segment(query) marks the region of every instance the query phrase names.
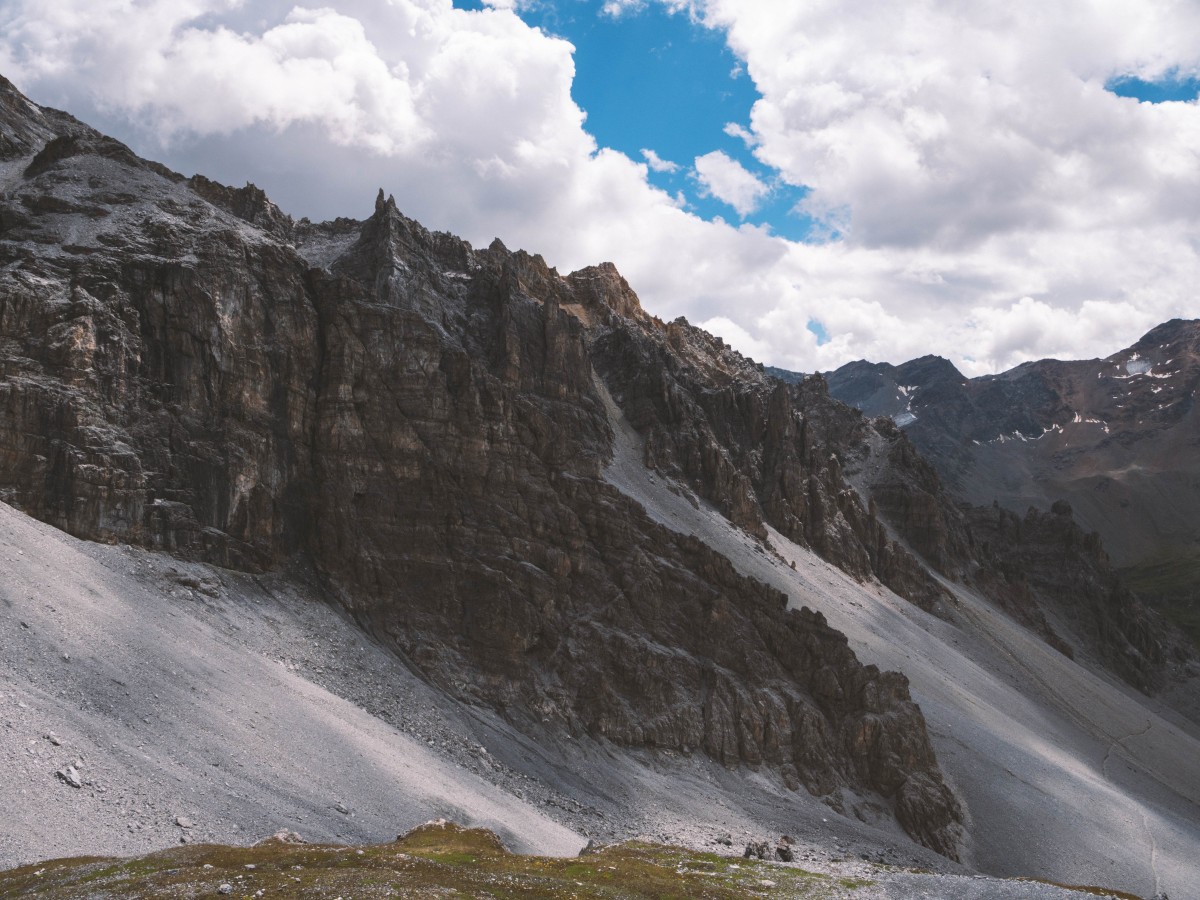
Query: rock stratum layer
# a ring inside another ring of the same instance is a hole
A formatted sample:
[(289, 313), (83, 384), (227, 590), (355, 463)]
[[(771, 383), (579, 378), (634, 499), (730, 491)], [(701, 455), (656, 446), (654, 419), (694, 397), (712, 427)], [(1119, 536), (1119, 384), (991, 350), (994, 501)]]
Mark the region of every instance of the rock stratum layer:
[(602, 392), (609, 390), (646, 437), (646, 461), (678, 477), (752, 533), (771, 523), (862, 577), (874, 574), (917, 597), (937, 589), (843, 478), (832, 442), (849, 420), (816, 384), (784, 387), (685, 322), (664, 324), (644, 313), (627, 284), (608, 264), (562, 277), (538, 258), (494, 244), (484, 251), (406, 219), (383, 194), (366, 222), (294, 223), (253, 186), (238, 190), (169, 172), (61, 113), (34, 106), (5, 81), (0, 90), (0, 498), (89, 540), (129, 542), (247, 571), (273, 569), (303, 555), (359, 623), (453, 695), (496, 708), (529, 729), (561, 728), (630, 746), (699, 751), (727, 764), (769, 765), (790, 785), (835, 798), (844, 790), (883, 798), (912, 837), (952, 857), (961, 812), (940, 774), (923, 722), (903, 676), (863, 665), (818, 613), (785, 609), (785, 596), (743, 576), (709, 546), (660, 526), (603, 478), (614, 440)]

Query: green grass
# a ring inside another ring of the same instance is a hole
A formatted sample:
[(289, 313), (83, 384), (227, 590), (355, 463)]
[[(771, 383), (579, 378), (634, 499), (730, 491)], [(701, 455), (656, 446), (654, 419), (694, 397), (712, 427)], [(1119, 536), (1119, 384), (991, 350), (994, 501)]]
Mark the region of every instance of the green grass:
[(454, 897), (505, 900), (587, 898), (642, 900), (737, 900), (744, 898), (817, 898), (842, 896), (844, 889), (868, 884), (850, 879), (834, 879), (795, 868), (640, 842), (625, 842), (576, 858), (531, 857), (508, 853), (492, 832), (446, 824), (427, 824), (392, 843), (359, 848), (270, 842), (249, 848), (209, 845), (186, 845), (130, 860), (88, 858), (57, 860), (0, 873), (0, 897), (32, 897), (68, 900), (98, 897), (169, 898), (215, 897), (222, 882), (232, 884), (234, 898), (253, 897), (259, 889), (265, 897), (310, 898), (401, 898)]

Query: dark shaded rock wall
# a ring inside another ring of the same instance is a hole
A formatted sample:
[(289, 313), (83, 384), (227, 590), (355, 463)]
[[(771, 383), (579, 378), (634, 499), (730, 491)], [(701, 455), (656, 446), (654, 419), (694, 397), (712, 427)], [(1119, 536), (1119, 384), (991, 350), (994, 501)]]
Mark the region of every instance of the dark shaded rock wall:
[(945, 594), (912, 555), (889, 538), (871, 505), (843, 476), (843, 460), (862, 456), (875, 427), (861, 415), (830, 398), (819, 376), (788, 384), (765, 374), (762, 369), (725, 346), (722, 341), (681, 321), (664, 324), (641, 314), (636, 329), (620, 322), (594, 328), (594, 362), (634, 427), (645, 436), (645, 464), (683, 481), (740, 527), (762, 538), (768, 524), (859, 578), (874, 576), (913, 601), (929, 607)]
[(1051, 610), (1084, 650), (1097, 656), (1104, 665), (1141, 691), (1152, 692), (1163, 687), (1173, 664), (1185, 663), (1193, 654), (1187, 644), (1166, 627), (1160, 616), (1139, 601), (1112, 567), (1097, 532), (1085, 533), (1074, 521), (1070, 505), (1060, 500), (1048, 512), (1030, 508), (1023, 518), (999, 506), (964, 508), (981, 566), (977, 578), (990, 596), (1068, 655), (1074, 655), (1045, 619), (1043, 608)]
[(1065, 655), (1074, 658), (1078, 651), (1144, 692), (1154, 693), (1185, 673), (1194, 653), (1183, 636), (1137, 598), (1111, 564), (1098, 533), (1087, 533), (1076, 523), (1069, 503), (1057, 500), (1047, 512), (1030, 507), (1023, 518), (997, 504), (987, 508), (954, 501), (932, 466), (919, 454), (905, 432), (883, 416), (874, 422), (873, 453), (859, 463), (861, 471), (852, 475), (870, 496), (877, 511), (932, 568), (947, 578), (974, 588)]

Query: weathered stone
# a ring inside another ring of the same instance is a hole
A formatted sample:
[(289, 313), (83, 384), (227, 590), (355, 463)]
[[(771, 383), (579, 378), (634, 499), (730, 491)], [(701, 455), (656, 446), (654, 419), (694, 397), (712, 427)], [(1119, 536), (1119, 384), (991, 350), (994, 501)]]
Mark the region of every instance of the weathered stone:
[(256, 842), (255, 846), (272, 843), (289, 844), (306, 844), (309, 842), (300, 836), (297, 832), (285, 829), (283, 829), (266, 838)]
[(756, 858), (760, 860), (767, 860), (771, 855), (771, 848), (769, 842), (756, 842), (752, 841), (746, 844), (743, 854), (743, 858), (749, 859)]
[[(863, 665), (818, 612), (787, 609), (783, 594), (742, 576), (707, 544), (664, 528), (602, 477), (614, 441), (597, 374), (646, 438), (647, 464), (687, 482), (752, 533), (770, 522), (858, 576), (932, 581), (886, 533), (843, 476), (839, 458), (862, 419), (829, 400), (820, 382), (785, 387), (699, 329), (650, 318), (611, 264), (561, 277), (540, 258), (494, 244), (484, 251), (408, 220), (383, 194), (366, 222), (292, 223), (253, 188), (236, 191), (200, 179), (182, 180), (72, 121), (59, 125), (61, 141), (20, 126), (20, 112), (7, 107), (0, 120), (32, 162), (0, 204), (0, 377), (0, 497), (85, 539), (133, 543), (228, 567), (264, 571), (302, 553), (312, 563), (333, 599), (431, 681), (469, 702), (488, 704), (531, 733), (547, 728), (594, 735), (626, 746), (701, 751), (726, 765), (768, 766), (789, 785), (825, 795), (847, 787), (905, 806), (909, 832), (952, 856), (958, 805), (942, 782), (923, 721), (902, 676)], [(88, 203), (111, 212), (88, 228), (76, 227)]]

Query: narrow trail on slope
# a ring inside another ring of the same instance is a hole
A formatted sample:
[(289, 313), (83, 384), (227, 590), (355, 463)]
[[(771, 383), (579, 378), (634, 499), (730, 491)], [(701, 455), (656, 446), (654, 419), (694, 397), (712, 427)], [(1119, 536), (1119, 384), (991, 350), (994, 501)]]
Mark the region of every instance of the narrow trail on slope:
[[(993, 632), (993, 627), (986, 619), (987, 613), (964, 602), (955, 607), (955, 611), (973, 624), (978, 635), (1012, 664), (1014, 668), (1042, 690), (1044, 697), (1069, 719), (1099, 742), (1107, 742), (1108, 746), (1101, 766), (1103, 778), (1111, 783), (1107, 770), (1107, 764), (1114, 748), (1118, 745), (1128, 751), (1125, 742), (1145, 734), (1152, 728), (1152, 719), (1148, 718), (1143, 729), (1117, 737), (1109, 731), (1105, 724), (1080, 709), (1078, 703), (1015, 651), (1004, 639)], [(1170, 778), (1161, 773), (1147, 760), (1140, 759), (1135, 763), (1141, 772), (1170, 791), (1175, 791)], [(1200, 805), (1196, 799), (1186, 796), (1191, 803)], [(993, 608), (989, 614), (1004, 616)], [(949, 587), (950, 582), (939, 579)]]
[(1160, 874), (1158, 868), (1158, 848), (1156, 839), (1150, 825), (1148, 816), (1144, 808), (1141, 811), (1142, 823), (1151, 847), (1150, 865), (1152, 874), (1154, 881), (1154, 889), (1156, 898), (1162, 895)]
[[(1158, 865), (1158, 847), (1156, 838), (1150, 823), (1148, 814), (1144, 806), (1139, 806), (1139, 812), (1145, 837), (1150, 847), (1150, 868), (1154, 883), (1155, 897), (1161, 893), (1161, 881)], [(1148, 718), (1145, 727), (1138, 731), (1128, 734), (1121, 738), (1112, 741), (1107, 749), (1101, 768), (1104, 779), (1116, 787), (1115, 783), (1109, 774), (1108, 766), (1114, 750), (1118, 748), (1127, 751), (1126, 742), (1134, 738), (1143, 736), (1149, 733), (1153, 726), (1152, 720)]]
[[(1082, 712), (1075, 701), (1058, 686), (1052, 683), (1037, 667), (1026, 660), (1001, 635), (997, 634), (994, 624), (987, 620), (988, 615), (1004, 615), (995, 610), (976, 609), (968, 602), (963, 602), (955, 606), (955, 611), (974, 626), (975, 634), (990, 646), (1003, 658), (1008, 660), (1015, 673), (1021, 674), (1040, 689), (1042, 696), (1085, 733), (1100, 741), (1110, 742), (1105, 758), (1106, 763), (1113, 744), (1129, 739), (1136, 735), (1131, 733), (1120, 738), (1114, 737), (1102, 723)], [(938, 579), (949, 588), (950, 583), (943, 579)]]
[(1132, 732), (1120, 738), (1112, 740), (1103, 759), (1101, 769), (1105, 779), (1112, 782), (1108, 772), (1108, 764), (1114, 749), (1118, 747), (1128, 751), (1125, 742), (1134, 738), (1142, 736), (1148, 733), (1152, 727), (1152, 720), (1147, 719), (1145, 727), (1138, 731)]
[[(1126, 742), (1147, 735), (1153, 727), (1153, 718), (1147, 717), (1143, 727), (1119, 737), (1114, 737), (1106, 733), (1102, 724), (1080, 714), (1073, 708), (1068, 698), (1032, 667), (1023, 660), (1000, 638), (988, 629), (980, 612), (963, 604), (956, 609), (972, 622), (989, 643), (1042, 688), (1048, 698), (1055, 702), (1066, 715), (1095, 737), (1108, 740), (1108, 745), (1101, 763), (1101, 775), (1114, 789), (1121, 790), (1110, 774), (1109, 765), (1115, 750), (1125, 751), (1127, 758), (1132, 756)], [(1159, 849), (1145, 804), (1138, 803), (1137, 807), (1143, 832), (1150, 849), (1149, 866), (1154, 883), (1155, 896), (1161, 893), (1161, 878), (1158, 865)], [(1138, 766), (1142, 772), (1165, 786), (1168, 782), (1143, 763)]]

